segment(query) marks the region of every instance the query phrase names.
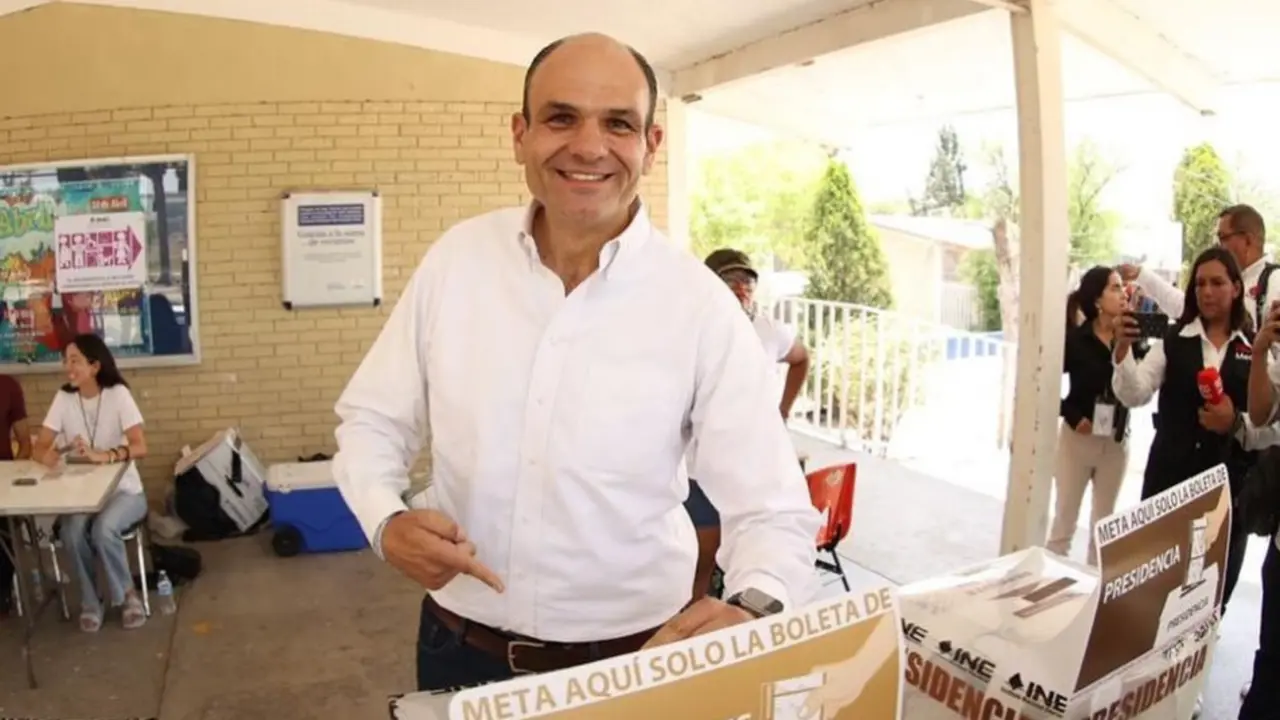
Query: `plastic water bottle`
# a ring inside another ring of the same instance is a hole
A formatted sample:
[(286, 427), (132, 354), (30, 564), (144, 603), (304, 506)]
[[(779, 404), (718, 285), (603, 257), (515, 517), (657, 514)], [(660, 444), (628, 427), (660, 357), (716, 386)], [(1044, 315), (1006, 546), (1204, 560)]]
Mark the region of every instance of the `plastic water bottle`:
[(157, 584), (158, 605), (162, 614), (167, 615), (173, 615), (176, 611), (176, 604), (173, 590), (173, 586), (166, 572), (162, 570), (159, 574)]

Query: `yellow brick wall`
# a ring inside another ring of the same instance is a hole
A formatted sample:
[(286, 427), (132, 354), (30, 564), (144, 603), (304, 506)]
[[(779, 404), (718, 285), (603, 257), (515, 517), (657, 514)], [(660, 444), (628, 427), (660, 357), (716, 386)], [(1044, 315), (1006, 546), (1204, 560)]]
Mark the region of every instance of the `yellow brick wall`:
[[(199, 332), (204, 362), (197, 367), (125, 371), (145, 416), (151, 453), (142, 470), (153, 500), (168, 487), (172, 465), (182, 444), (197, 444), (219, 429), (236, 425), (267, 463), (334, 449), (332, 406), (343, 385), (378, 332), (413, 268), (434, 239), (453, 222), (473, 214), (528, 201), (522, 170), (511, 159), (508, 121), (517, 108), (520, 69), (463, 59), (475, 79), (487, 73), (499, 81), (467, 83), (467, 76), (426, 75), (419, 87), (383, 87), (385, 100), (356, 99), (378, 82), (332, 85), (306, 77), (324, 97), (278, 101), (269, 96), (296, 92), (299, 77), (245, 78), (253, 89), (210, 92), (218, 102), (167, 104), (163, 87), (152, 90), (158, 101), (148, 106), (84, 108), (83, 95), (74, 94), (76, 63), (67, 63), (70, 88), (51, 86), (49, 92), (64, 93), (66, 111), (0, 116), (0, 165), (62, 160), (170, 153), (195, 154), (196, 242)], [(289, 312), (280, 307), (279, 198), (285, 190), (375, 188), (384, 196), (384, 303), (382, 307)], [(191, 24), (190, 18), (96, 8), (77, 8), (72, 20), (97, 26), (108, 20), (126, 22), (132, 34), (148, 22), (161, 27), (147, 32), (174, 34), (174, 23)], [(58, 374), (22, 375), (32, 418), (39, 421), (63, 378)], [(666, 224), (665, 166), (661, 160), (643, 189), (657, 224)], [(226, 33), (225, 43), (243, 43), (244, 24), (197, 20), (191, 42)], [(272, 28), (312, 52), (334, 52), (331, 36)], [(394, 53), (409, 53), (426, 74), (458, 59), (397, 47)], [(63, 10), (48, 6), (47, 32), (75, 32)], [(0, 23), (0, 42), (32, 32)], [(32, 110), (59, 104), (42, 97)], [(231, 102), (237, 92), (260, 97)], [(189, 70), (178, 79), (200, 82)], [(367, 51), (350, 61), (369, 62)]]

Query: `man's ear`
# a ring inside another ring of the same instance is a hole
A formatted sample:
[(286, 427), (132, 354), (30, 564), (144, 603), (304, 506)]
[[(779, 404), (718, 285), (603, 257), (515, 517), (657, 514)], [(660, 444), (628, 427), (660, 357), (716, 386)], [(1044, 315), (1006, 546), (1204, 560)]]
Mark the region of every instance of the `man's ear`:
[(656, 124), (652, 124), (645, 133), (646, 152), (642, 167), (642, 173), (646, 175), (650, 171), (655, 160), (659, 149), (665, 137), (663, 128)]
[(515, 112), (511, 118), (511, 129), (513, 141), (513, 152), (515, 161), (520, 165), (524, 165), (524, 138), (528, 128), (528, 123), (522, 112)]

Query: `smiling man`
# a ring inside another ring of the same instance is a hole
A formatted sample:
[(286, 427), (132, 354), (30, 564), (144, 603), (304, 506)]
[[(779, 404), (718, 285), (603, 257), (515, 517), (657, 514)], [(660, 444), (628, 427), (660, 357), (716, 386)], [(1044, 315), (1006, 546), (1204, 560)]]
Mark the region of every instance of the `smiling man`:
[[(814, 591), (814, 539), (818, 526), (771, 384), (771, 365), (745, 314), (720, 280), (694, 257), (669, 243), (649, 220), (637, 186), (653, 164), (664, 134), (655, 121), (657, 87), (652, 69), (639, 53), (606, 37), (585, 34), (555, 42), (536, 55), (526, 75), (523, 110), (511, 119), (514, 151), (534, 200), (528, 207), (485, 214), (452, 227), (430, 248), (339, 402), (335, 474), (345, 497), (382, 558), (428, 589), (422, 604), (418, 644), (418, 689), (439, 690), (499, 681), (521, 673), (555, 670), (711, 631), (809, 601)], [(696, 551), (693, 527), (681, 504), (689, 490), (679, 466), (689, 443), (697, 443), (701, 486), (722, 515), (727, 601), (707, 598), (689, 604)], [(406, 503), (408, 473), (429, 429), (434, 478), (426, 494)]]

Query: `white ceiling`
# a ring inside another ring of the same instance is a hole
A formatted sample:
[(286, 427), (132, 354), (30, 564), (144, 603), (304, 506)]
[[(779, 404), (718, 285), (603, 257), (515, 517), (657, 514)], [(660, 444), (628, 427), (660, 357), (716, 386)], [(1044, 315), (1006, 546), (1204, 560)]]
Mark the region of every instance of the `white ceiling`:
[[(699, 109), (846, 146), (864, 128), (1012, 108), (1016, 103), (1009, 15), (999, 9), (826, 55), (807, 67), (792, 66), (703, 93)], [(1275, 47), (1280, 35), (1280, 1), (1261, 0), (1116, 0), (1120, 6), (1145, 22), (1168, 41), (1200, 63), (1224, 85), (1280, 80), (1280, 54)], [(1158, 92), (1150, 82), (1069, 33), (1062, 34), (1063, 91), (1067, 101)]]
[(537, 0), (346, 0), (351, 3), (479, 27), (488, 27), (509, 33), (526, 35), (542, 44), (569, 34), (591, 31), (613, 35), (639, 49), (653, 64), (672, 70), (716, 54), (732, 50), (751, 41), (813, 22), (864, 4), (871, 0), (649, 0), (645, 2), (627, 2), (620, 0)]
[[(1009, 13), (993, 10), (958, 20), (860, 46), (821, 58), (808, 67), (793, 66), (705, 93), (699, 109), (759, 123), (767, 114), (767, 125), (844, 145), (862, 128), (1012, 107), (1015, 101)], [(1062, 41), (1064, 94), (1070, 99), (1123, 94), (1150, 90), (1150, 83), (1066, 33)]]
[[(285, 25), (400, 43), (524, 65), (543, 44), (565, 35), (593, 29), (619, 37), (648, 55), (666, 79), (669, 72), (856, 7), (871, 4), (872, 0), (663, 0), (641, 2), (566, 0), (165, 0), (75, 0), (87, 4), (116, 5)], [(994, 10), (823, 56), (807, 66), (794, 65), (702, 93), (700, 109), (843, 144), (858, 128), (1011, 107), (1014, 103), (1011, 39), (1007, 12)], [(1280, 3), (1276, 0), (1113, 0), (1225, 81), (1243, 82), (1280, 77), (1280, 53), (1273, 49), (1280, 34)], [(1064, 91), (1069, 100), (1155, 91), (1150, 83), (1071, 35), (1063, 36)], [(16, 11), (55, 0), (0, 0), (0, 14)]]

